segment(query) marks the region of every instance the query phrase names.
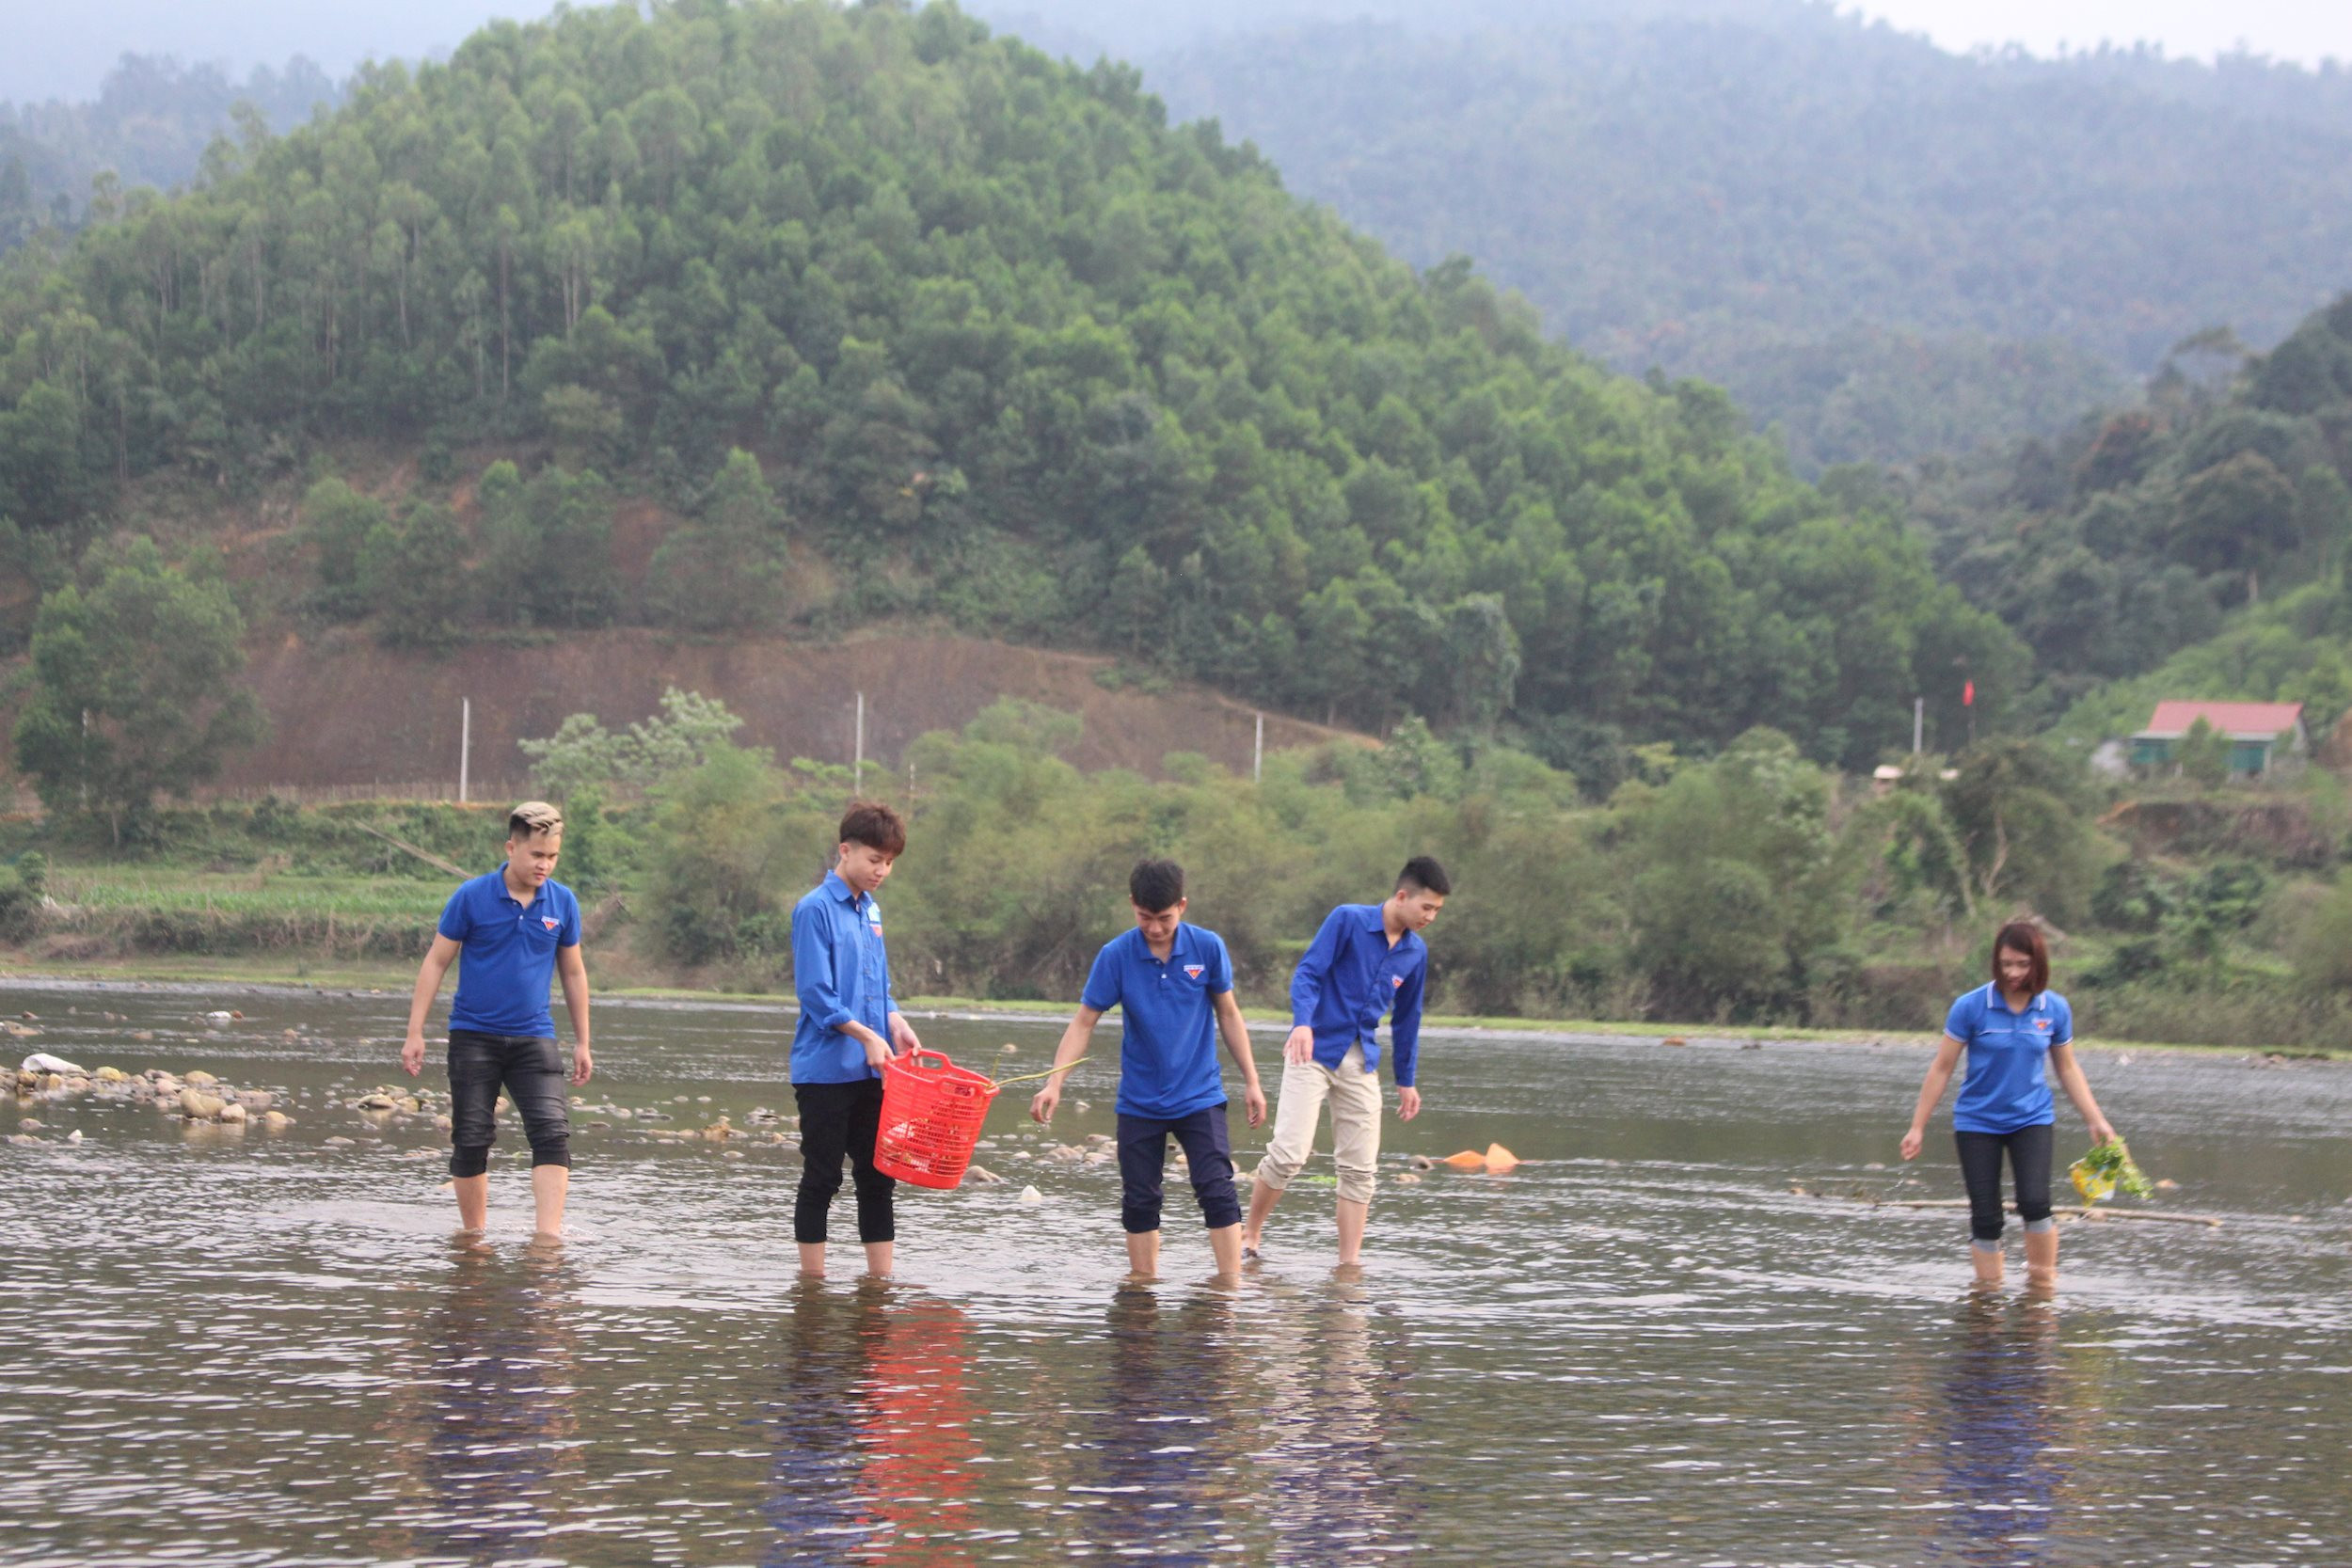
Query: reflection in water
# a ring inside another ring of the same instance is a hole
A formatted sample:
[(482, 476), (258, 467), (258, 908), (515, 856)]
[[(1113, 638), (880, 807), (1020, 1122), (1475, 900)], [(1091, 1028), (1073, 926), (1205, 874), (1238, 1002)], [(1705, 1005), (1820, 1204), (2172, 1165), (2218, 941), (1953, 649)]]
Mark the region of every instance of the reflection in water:
[(560, 1246), (532, 1245), (518, 1259), (477, 1243), (458, 1249), (447, 1294), (421, 1319), (423, 1371), (418, 1415), (426, 1425), (417, 1460), (430, 1504), (416, 1531), (430, 1557), (485, 1563), (545, 1556), (544, 1547), (560, 1521), (560, 1495), (580, 1478), (579, 1421), (565, 1310), (571, 1281)]
[(2057, 1308), (2045, 1302), (2026, 1301), (2013, 1306), (1997, 1296), (1973, 1293), (1963, 1307), (1963, 1337), (1941, 1383), (1939, 1450), (1943, 1488), (1948, 1506), (1934, 1554), (1941, 1559), (2004, 1568), (2044, 1562), (2058, 1497), (2072, 1471), (2061, 1431), (2065, 1392), (2058, 1357)]
[(965, 1530), (978, 1443), (973, 1432), (976, 1405), (969, 1383), (969, 1323), (950, 1303), (910, 1297), (897, 1288), (867, 1280), (838, 1295), (816, 1279), (800, 1281), (775, 1373), (773, 1402), (762, 1420), (774, 1452), (763, 1511), (773, 1532), (764, 1561), (880, 1564), (889, 1568), (945, 1568), (973, 1560), (954, 1533)]
[[(922, 1289), (790, 1291), (787, 1255), (758, 1247), (787, 1150), (666, 1137), (663, 1117), (751, 1117), (777, 1089), (772, 1016), (755, 1008), (617, 1006), (597, 1029), (607, 1058), (575, 1128), (595, 1159), (560, 1265), (514, 1246), (453, 1260), (431, 1122), (356, 1111), (405, 1019), (405, 996), (248, 995), (230, 1026), (189, 1026), (222, 997), (19, 990), (0, 1011), (40, 1013), (43, 1048), (92, 1065), (206, 1070), (282, 1095), (292, 1126), (226, 1134), (101, 1093), (17, 1104), (32, 1144), (0, 1143), (0, 1308), (23, 1344), (0, 1387), (0, 1564), (565, 1561), (577, 1568), (734, 1568), (764, 1559), (858, 1565), (1110, 1561), (1114, 1550), (1291, 1568), (1360, 1568), (1391, 1552), (1505, 1568), (1568, 1562), (2070, 1564), (2344, 1563), (2352, 1517), (2343, 1469), (2352, 1384), (2352, 1208), (2344, 1207), (2352, 1065), (2254, 1070), (2212, 1057), (2147, 1057), (2101, 1077), (2103, 1100), (2225, 1226), (2099, 1226), (2072, 1240), (2061, 1307), (1954, 1308), (1947, 1216), (1792, 1199), (1782, 1178), (1837, 1165), (1884, 1137), (1877, 1110), (1916, 1092), (1908, 1053), (1489, 1041), (1450, 1056), (1448, 1101), (1412, 1127), (1414, 1149), (1501, 1142), (1540, 1163), (1506, 1180), (1437, 1176), (1384, 1197), (1374, 1301), (1279, 1259), (1226, 1300), (1186, 1285), (1112, 1302), (1114, 1265), (1065, 1224), (1116, 1205), (1117, 1169), (1048, 1159), (1052, 1144), (1114, 1127), (1110, 1098), (1050, 1133), (1000, 1114), (991, 1163), (1027, 1162), (1045, 1205), (983, 1185), (925, 1200)], [(997, 1054), (1009, 1031), (1041, 1068), (1051, 1028), (939, 1020), (924, 1037), (957, 1058)], [(1754, 1266), (1759, 1258), (1817, 1259), (1803, 1275)]]
[(1239, 1490), (1235, 1483), (1234, 1299), (1226, 1290), (1196, 1291), (1170, 1312), (1150, 1286), (1128, 1284), (1118, 1290), (1106, 1317), (1107, 1354), (1100, 1414), (1074, 1454), (1075, 1471), (1067, 1492), (1086, 1507), (1072, 1523), (1065, 1545), (1075, 1555), (1093, 1549), (1125, 1555), (1146, 1550), (1157, 1561), (1178, 1564), (1206, 1563), (1234, 1534)]
[(1329, 1285), (1292, 1302), (1273, 1318), (1273, 1341), (1264, 1354), (1266, 1450), (1262, 1456), (1279, 1562), (1311, 1567), (1417, 1549), (1409, 1526), (1418, 1511), (1418, 1489), (1391, 1449), (1391, 1426), (1410, 1419), (1409, 1361), (1400, 1324), (1375, 1340), (1375, 1310), (1360, 1280), (1337, 1274)]

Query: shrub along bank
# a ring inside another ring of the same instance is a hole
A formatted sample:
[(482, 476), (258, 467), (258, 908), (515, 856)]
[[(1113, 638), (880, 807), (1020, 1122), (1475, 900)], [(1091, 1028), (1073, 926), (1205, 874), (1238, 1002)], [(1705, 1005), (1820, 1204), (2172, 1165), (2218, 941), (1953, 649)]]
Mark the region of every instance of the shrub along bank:
[[(2058, 975), (2086, 1036), (2288, 1047), (2352, 1048), (2352, 1009), (2343, 1000), (2352, 894), (2331, 876), (2346, 834), (2333, 787), (2323, 777), (2265, 805), (2302, 816), (2291, 854), (2143, 852), (2101, 832), (2078, 771), (2021, 742), (1992, 743), (1878, 796), (1808, 762), (1785, 737), (1760, 729), (1703, 762), (1659, 751), (1600, 807), (1581, 803), (1569, 776), (1502, 745), (1460, 750), (1406, 722), (1378, 752), (1339, 748), (1274, 756), (1255, 784), (1197, 758), (1170, 757), (1166, 779), (1079, 770), (1061, 758), (1078, 733), (1072, 716), (1005, 702), (959, 733), (926, 736), (870, 790), (912, 814), (912, 847), (884, 893), (897, 975), (904, 992), (1059, 1003), (1073, 997), (1096, 945), (1125, 925), (1125, 870), (1143, 854), (1172, 854), (1189, 868), (1193, 918), (1226, 935), (1246, 998), (1278, 1007), (1289, 967), (1330, 903), (1376, 897), (1409, 852), (1445, 859), (1460, 891), (1433, 932), (1433, 1011), (1482, 1015), (1931, 1030), (1950, 996), (1978, 979), (1997, 920), (2030, 908), (2058, 929)], [(40, 958), (129, 954), (404, 959), (421, 951), (453, 879), (411, 849), (469, 868), (494, 865), (501, 827), (496, 808), (384, 804), (300, 809), (267, 801), (152, 813), (137, 843), (117, 854), (103, 826), (17, 821), (0, 832), (0, 934)], [(850, 781), (844, 769), (737, 748), (714, 730), (636, 802), (614, 806), (575, 768), (564, 875), (590, 904), (600, 969), (643, 980), (755, 992), (789, 988), (789, 907), (821, 872)]]

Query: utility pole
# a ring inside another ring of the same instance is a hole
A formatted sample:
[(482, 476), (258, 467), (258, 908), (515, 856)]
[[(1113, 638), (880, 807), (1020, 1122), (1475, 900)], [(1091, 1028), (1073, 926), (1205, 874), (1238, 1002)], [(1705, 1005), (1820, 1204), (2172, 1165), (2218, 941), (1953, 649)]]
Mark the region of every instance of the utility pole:
[(1255, 741), (1253, 758), (1253, 784), (1262, 783), (1264, 730), (1263, 713), (1260, 710), (1255, 717)]
[(865, 747), (865, 723), (866, 703), (863, 691), (856, 692), (853, 749), (853, 795), (862, 794), (862, 774)]
[(470, 698), (461, 698), (461, 751), (457, 798), (459, 804), (468, 802), (469, 796), (470, 717)]
[(1915, 710), (1913, 755), (1915, 759), (1923, 752), (1924, 696), (1915, 696)]

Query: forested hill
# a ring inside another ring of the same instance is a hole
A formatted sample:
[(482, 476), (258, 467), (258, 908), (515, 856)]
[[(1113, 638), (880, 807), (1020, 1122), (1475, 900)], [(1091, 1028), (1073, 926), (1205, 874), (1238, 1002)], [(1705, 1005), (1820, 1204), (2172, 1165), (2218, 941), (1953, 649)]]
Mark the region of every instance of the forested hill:
[[(1413, 271), (1282, 188), (1271, 167), (1201, 126), (1173, 127), (1128, 70), (1063, 66), (938, 4), (919, 12), (760, 1), (586, 11), (478, 33), (446, 64), (365, 74), (332, 119), (245, 148), (243, 169), (85, 232), (64, 255), (20, 249), (0, 290), (0, 495), (24, 569), (58, 576), (70, 542), (181, 498), (240, 494), (326, 469), (342, 439), (393, 440), (419, 454), (415, 487), (369, 496), (322, 479), (305, 506), (310, 614), (378, 617), (386, 635), (420, 640), (637, 618), (719, 633), (790, 611), (811, 630), (927, 615), (1003, 638), (1101, 647), (1318, 718), (1518, 726), (1555, 757), (1625, 736), (1711, 745), (1769, 721), (1823, 758), (1862, 765), (1908, 736), (1911, 697), (1965, 661), (1994, 703), (2025, 678), (2015, 639), (1941, 583), (1893, 510), (1849, 511), (1797, 481), (1709, 388), (1647, 388), (1565, 352), (1465, 265)], [(613, 490), (663, 499), (696, 518), (663, 540), (641, 580), (615, 570)], [(501, 443), (521, 464), (469, 472)]]
[(2136, 728), (2158, 696), (2303, 701), (2315, 734), (2352, 705), (2352, 596), (2344, 589), (2352, 535), (2352, 293), (2305, 321), (2270, 355), (2248, 357), (2219, 341), (2166, 366), (2137, 404), (2086, 420), (2058, 438), (2030, 440), (1961, 463), (1926, 463), (1905, 477), (1908, 509), (1933, 543), (1941, 570), (1977, 603), (1999, 614), (2034, 650), (2038, 677), (2027, 708), (2089, 742)]
[(1964, 449), (1979, 438), (2054, 430), (2153, 370), (2172, 342), (2219, 324), (2265, 348), (2352, 278), (2352, 77), (2237, 58), (2208, 67), (2125, 50), (2044, 62), (2020, 56), (1963, 57), (1804, 0), (1725, 4), (1479, 0), (1440, 8), (1372, 0), (1272, 0), (1188, 40), (1158, 14), (1097, 0), (1001, 0), (1006, 15), (1069, 48), (1135, 58), (1179, 116), (1209, 115), (1267, 151), (1296, 191), (1324, 200), (1419, 265), (1465, 253), (1500, 282), (1521, 289), (1576, 345), (1636, 374), (1652, 365), (1721, 382), (1759, 420), (1782, 422), (1800, 466)]

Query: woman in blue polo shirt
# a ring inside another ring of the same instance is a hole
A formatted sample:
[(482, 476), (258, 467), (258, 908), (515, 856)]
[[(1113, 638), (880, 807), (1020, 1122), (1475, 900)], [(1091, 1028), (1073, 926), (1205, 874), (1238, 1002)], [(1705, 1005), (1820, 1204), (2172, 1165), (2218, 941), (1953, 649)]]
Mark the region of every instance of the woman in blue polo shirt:
[(2003, 1279), (2001, 1164), (2006, 1151), (2024, 1228), (2029, 1284), (2043, 1291), (2055, 1284), (2058, 1246), (2049, 1195), (2055, 1104), (2046, 1068), (2054, 1070), (2096, 1143), (2116, 1135), (2100, 1111), (2074, 1052), (2071, 1009), (2063, 997), (2048, 990), (2048, 952), (2039, 927), (2026, 921), (2002, 926), (1994, 943), (1991, 983), (1960, 996), (1949, 1009), (1941, 1044), (1926, 1078), (1899, 1152), (1909, 1162), (1921, 1151), (1927, 1124), (1963, 1053), (1968, 1063), (1953, 1116), (1957, 1150), (1970, 1204), (1973, 1260), (1979, 1287), (1996, 1288)]

